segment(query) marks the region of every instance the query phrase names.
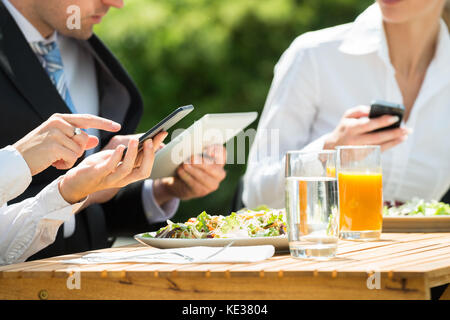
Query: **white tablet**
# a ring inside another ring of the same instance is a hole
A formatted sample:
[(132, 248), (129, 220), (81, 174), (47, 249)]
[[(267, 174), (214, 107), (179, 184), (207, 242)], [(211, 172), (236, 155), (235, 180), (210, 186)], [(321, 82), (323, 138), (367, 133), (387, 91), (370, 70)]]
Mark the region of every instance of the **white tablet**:
[(257, 112), (246, 112), (244, 113), (227, 113), (207, 114), (205, 115), (188, 128), (177, 135), (163, 148), (155, 154), (155, 160), (150, 178), (154, 179), (173, 176), (175, 175), (176, 168), (182, 163), (193, 155), (197, 154), (201, 154), (206, 147), (216, 144), (224, 144), (235, 136), (253, 122), (257, 117)]

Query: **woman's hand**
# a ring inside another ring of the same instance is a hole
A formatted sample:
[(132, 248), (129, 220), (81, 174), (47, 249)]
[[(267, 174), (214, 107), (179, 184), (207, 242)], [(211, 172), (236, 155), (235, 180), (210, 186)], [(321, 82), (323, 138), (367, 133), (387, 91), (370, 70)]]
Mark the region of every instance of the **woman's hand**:
[[(88, 205), (92, 203), (102, 203), (106, 202), (110, 200), (119, 192), (120, 188), (112, 188), (110, 189), (102, 190), (90, 195)], [(126, 145), (133, 139), (138, 139), (143, 134), (136, 134), (132, 135), (117, 135), (111, 138), (110, 142), (102, 150), (110, 150), (114, 149), (121, 144)], [(159, 146), (158, 150), (163, 145), (162, 141), (167, 137), (167, 132), (161, 132), (153, 138), (153, 143)], [(143, 156), (143, 152), (139, 152), (138, 156), (135, 162), (135, 167), (139, 167), (141, 165)]]
[(160, 134), (152, 140), (150, 139), (144, 143), (142, 152), (142, 160), (139, 166), (135, 166), (139, 155), (138, 150), (138, 139), (134, 138), (129, 140), (127, 151), (122, 161), (122, 156), (125, 149), (125, 145), (118, 145), (115, 149), (102, 151), (88, 157), (77, 166), (68, 171), (63, 177), (59, 184), (60, 193), (67, 202), (72, 203), (78, 202), (93, 193), (105, 190), (114, 189), (118, 189), (136, 181), (148, 178), (150, 176), (154, 159), (154, 154), (166, 134)]
[(34, 175), (44, 170), (52, 165), (58, 169), (67, 169), (71, 168), (79, 157), (87, 150), (95, 147), (98, 143), (98, 138), (88, 135), (86, 132), (82, 131), (75, 135), (75, 128), (83, 128), (81, 129), (94, 128), (114, 132), (120, 130), (120, 124), (107, 119), (91, 115), (83, 114), (54, 114), (50, 118), (13, 145), (21, 154), (29, 166), (31, 174)]
[(369, 119), (368, 116), (371, 108), (367, 106), (358, 106), (347, 111), (334, 131), (329, 134), (325, 140), (324, 149), (333, 149), (337, 146), (346, 145), (379, 145), (382, 152), (397, 145), (406, 140), (408, 135), (411, 131), (406, 128), (398, 128), (375, 132), (371, 131), (391, 125), (399, 120), (397, 116), (385, 115), (377, 118)]

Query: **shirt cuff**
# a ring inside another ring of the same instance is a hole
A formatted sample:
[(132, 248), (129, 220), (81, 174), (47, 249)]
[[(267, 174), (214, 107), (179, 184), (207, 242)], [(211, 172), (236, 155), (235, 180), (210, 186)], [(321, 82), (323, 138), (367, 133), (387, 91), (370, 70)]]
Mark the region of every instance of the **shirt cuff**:
[(32, 176), (29, 168), (26, 162), (20, 153), (11, 145), (1, 149), (0, 164), (0, 176), (2, 180), (0, 187), (0, 206), (24, 192), (31, 182)]
[(169, 201), (161, 206), (158, 205), (154, 197), (153, 190), (153, 179), (148, 179), (144, 181), (142, 189), (142, 198), (144, 210), (148, 220), (150, 224), (161, 222), (164, 222), (174, 216), (178, 208), (180, 200), (177, 198)]
[(87, 199), (72, 205), (65, 201), (59, 191), (58, 185), (61, 177), (60, 177), (47, 186), (37, 195), (29, 201), (22, 210), (21, 214), (26, 214), (28, 219), (25, 223), (25, 227), (21, 228), (19, 233), (11, 244), (5, 259), (7, 264), (25, 261), (28, 257), (44, 248), (54, 242), (57, 232), (60, 226), (64, 221), (68, 221), (79, 209)]
[[(68, 203), (62, 196), (59, 190), (59, 186), (60, 177), (56, 181), (48, 186), (49, 194), (53, 194), (55, 196), (47, 199), (47, 207), (49, 214), (45, 218), (49, 220), (55, 220), (64, 221), (63, 229), (64, 233), (64, 238), (67, 238), (73, 235), (75, 231), (75, 218), (74, 214), (78, 211), (87, 199), (87, 198), (80, 202), (73, 204)], [(52, 208), (63, 208), (61, 209), (55, 211)]]
[(41, 191), (37, 196), (41, 207), (43, 212), (47, 212), (44, 217), (45, 219), (66, 221), (70, 220), (71, 216), (76, 213), (85, 202), (87, 198), (77, 203), (73, 204), (68, 203), (62, 196), (59, 190), (59, 184), (61, 177), (54, 181)]

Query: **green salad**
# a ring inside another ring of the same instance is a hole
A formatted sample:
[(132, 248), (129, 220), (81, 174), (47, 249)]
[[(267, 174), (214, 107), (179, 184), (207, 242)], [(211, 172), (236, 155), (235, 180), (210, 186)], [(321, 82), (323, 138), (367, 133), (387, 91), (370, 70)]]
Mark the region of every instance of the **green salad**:
[(167, 226), (160, 229), (155, 234), (151, 233), (144, 233), (143, 237), (166, 238), (198, 239), (215, 238), (234, 238), (263, 237), (278, 236), (286, 234), (286, 221), (284, 209), (271, 209), (263, 206), (253, 209), (243, 209), (237, 212), (234, 212), (227, 216), (217, 215), (209, 215), (204, 211), (196, 217), (190, 218), (186, 223), (177, 223), (167, 220)]
[(450, 215), (450, 205), (442, 202), (435, 201), (435, 200), (426, 202), (422, 199), (415, 198), (398, 207), (390, 207), (385, 206), (383, 209), (383, 215), (388, 217), (405, 216), (435, 216)]

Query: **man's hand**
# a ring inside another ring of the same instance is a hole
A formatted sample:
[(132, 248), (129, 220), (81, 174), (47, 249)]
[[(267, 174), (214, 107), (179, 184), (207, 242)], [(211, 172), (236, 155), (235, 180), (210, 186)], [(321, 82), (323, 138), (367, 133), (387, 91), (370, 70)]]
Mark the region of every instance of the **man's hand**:
[(72, 167), (76, 161), (85, 151), (94, 147), (98, 144), (98, 138), (94, 136), (90, 136), (82, 130), (80, 134), (74, 135), (74, 128), (95, 128), (115, 132), (120, 130), (120, 124), (100, 117), (84, 114), (54, 114), (46, 121), (13, 145), (21, 154), (29, 166), (31, 174), (34, 175), (44, 170), (52, 165), (58, 169), (68, 169)]
[[(148, 178), (150, 176), (154, 159), (154, 153), (157, 149), (165, 134), (159, 134), (154, 139), (150, 139), (145, 142), (142, 151), (142, 161), (139, 167), (135, 165), (138, 154), (138, 139), (130, 139), (127, 152), (122, 160), (123, 153), (125, 149), (125, 145), (119, 145), (113, 150), (106, 150), (92, 155), (85, 159), (76, 167), (68, 171), (63, 177), (59, 183), (59, 189), (61, 194), (66, 201), (70, 203), (76, 203), (93, 193), (105, 190), (121, 188), (133, 182)], [(89, 203), (93, 203), (90, 198)]]
[(375, 132), (371, 131), (391, 125), (398, 121), (398, 117), (389, 115), (384, 115), (380, 117), (372, 119), (368, 118), (370, 107), (366, 106), (358, 106), (347, 111), (334, 131), (330, 133), (327, 137), (324, 145), (324, 149), (333, 149), (337, 146), (346, 145), (379, 145), (382, 151), (389, 149), (406, 140), (410, 130), (406, 128), (398, 128)]
[(204, 156), (198, 155), (194, 156), (186, 162), (179, 166), (177, 169), (175, 177), (169, 177), (155, 180), (153, 186), (154, 197), (159, 206), (174, 198), (178, 198), (184, 200), (206, 196), (208, 194), (218, 189), (221, 181), (226, 177), (226, 173), (224, 167), (226, 160), (226, 149), (220, 145), (216, 145), (205, 149)]

